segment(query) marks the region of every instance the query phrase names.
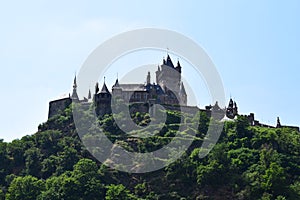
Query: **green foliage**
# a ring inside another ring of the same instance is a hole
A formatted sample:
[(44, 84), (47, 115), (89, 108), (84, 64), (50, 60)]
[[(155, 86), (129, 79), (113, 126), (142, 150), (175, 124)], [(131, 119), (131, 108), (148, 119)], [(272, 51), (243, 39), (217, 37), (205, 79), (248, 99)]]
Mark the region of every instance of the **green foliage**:
[(43, 181), (31, 176), (27, 176), (23, 177), (16, 177), (11, 183), (8, 189), (8, 191), (6, 195), (6, 199), (9, 200), (31, 200), (36, 198), (44, 188), (44, 183)]
[(0, 189), (0, 200), (5, 200), (5, 195), (2, 189)]
[(66, 173), (56, 177), (52, 177), (46, 180), (46, 189), (39, 194), (38, 199), (53, 200), (58, 200), (62, 199), (69, 200), (74, 200), (79, 199), (83, 195), (78, 192), (80, 188), (79, 187), (79, 182), (74, 178), (69, 175), (71, 174)]
[(99, 197), (104, 197), (104, 187), (100, 180), (100, 175), (96, 172), (98, 171), (98, 167), (95, 162), (89, 159), (82, 159), (74, 165), (74, 170), (70, 172), (66, 172), (58, 176), (54, 176), (47, 179), (46, 184), (46, 189), (40, 194), (39, 199), (58, 199), (84, 199), (95, 200), (101, 198)]
[[(246, 117), (240, 116), (236, 120), (225, 123), (223, 132), (218, 142), (205, 158), (200, 158), (199, 154), (209, 150), (200, 148), (204, 137), (208, 137), (207, 132), (209, 123), (219, 123), (207, 117), (204, 111), (192, 115), (175, 111), (158, 111), (158, 115), (167, 114), (167, 123), (155, 125), (148, 127), (150, 121), (156, 121), (147, 113), (137, 112), (131, 114), (133, 121), (145, 129), (132, 134), (150, 136), (145, 138), (136, 138), (129, 134), (124, 133), (116, 124), (115, 119), (123, 120), (124, 112), (114, 116), (108, 115), (99, 118), (98, 122), (109, 139), (129, 151), (140, 152), (152, 152), (168, 144), (175, 138), (178, 144), (184, 140), (192, 140), (193, 144), (189, 148), (180, 158), (163, 169), (153, 172), (142, 174), (133, 174), (117, 171), (109, 168), (95, 160), (82, 144), (81, 140), (77, 136), (70, 107), (59, 115), (53, 117), (46, 122), (39, 126), (39, 130), (36, 134), (6, 143), (0, 140), (0, 200), (5, 199), (69, 200), (124, 199), (230, 199), (300, 199), (300, 135), (297, 131), (286, 128), (279, 129), (250, 126)], [(100, 140), (99, 129), (95, 124), (84, 136), (82, 140), (92, 146)], [(177, 149), (168, 149), (173, 156), (178, 154)], [(93, 152), (102, 152), (101, 147), (93, 148)], [(91, 115), (81, 110), (82, 114), (88, 119)], [(188, 126), (200, 123), (198, 127)], [(159, 160), (163, 162), (170, 162), (167, 160)], [(185, 126), (180, 126), (182, 121)]]
[(36, 177), (40, 177), (41, 169), (42, 168), (41, 163), (42, 153), (41, 155), (41, 150), (37, 148), (33, 147), (25, 151), (24, 155), (25, 157), (25, 166), (26, 174), (31, 175)]
[(125, 188), (126, 187), (121, 184), (117, 185), (112, 184), (108, 186), (107, 185), (107, 190), (105, 198), (107, 200), (120, 200), (118, 199), (127, 200), (132, 200), (137, 199), (134, 195), (130, 193), (130, 191)]

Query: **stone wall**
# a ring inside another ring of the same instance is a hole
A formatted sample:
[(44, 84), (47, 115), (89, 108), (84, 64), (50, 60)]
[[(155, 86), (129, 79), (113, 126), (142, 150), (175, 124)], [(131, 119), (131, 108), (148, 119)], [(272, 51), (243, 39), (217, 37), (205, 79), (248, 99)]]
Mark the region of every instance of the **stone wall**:
[(54, 116), (63, 112), (72, 102), (72, 101), (70, 97), (65, 98), (61, 99), (60, 99), (49, 102), (49, 108), (48, 119)]

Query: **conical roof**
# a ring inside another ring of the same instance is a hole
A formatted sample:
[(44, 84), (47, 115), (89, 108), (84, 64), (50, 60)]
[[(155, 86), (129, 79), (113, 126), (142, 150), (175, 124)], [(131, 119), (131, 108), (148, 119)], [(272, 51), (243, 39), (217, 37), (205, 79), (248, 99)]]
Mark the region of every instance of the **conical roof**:
[(167, 55), (167, 58), (165, 64), (166, 65), (171, 67), (174, 68), (174, 65), (169, 55)]
[(91, 99), (91, 92), (89, 88), (88, 95), (88, 99)]
[(181, 82), (180, 93), (186, 95), (186, 92), (183, 82)]
[(106, 93), (110, 94), (110, 93), (105, 83), (104, 83), (102, 88), (100, 92), (101, 93)]
[(120, 85), (117, 77), (115, 84), (114, 83), (113, 87), (120, 87)]

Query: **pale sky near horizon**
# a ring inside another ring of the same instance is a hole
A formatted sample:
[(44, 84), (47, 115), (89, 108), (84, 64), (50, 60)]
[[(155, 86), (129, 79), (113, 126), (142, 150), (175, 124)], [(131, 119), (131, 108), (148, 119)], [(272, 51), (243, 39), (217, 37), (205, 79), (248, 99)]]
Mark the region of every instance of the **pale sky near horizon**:
[[(276, 116), (280, 116), (282, 124), (300, 126), (299, 108), (298, 104), (300, 97), (299, 87), (300, 59), (300, 2), (296, 0), (278, 1), (239, 1), (235, 0), (191, 1), (84, 1), (75, 0), (59, 1), (55, 0), (51, 1), (13, 1), (0, 1), (0, 65), (1, 69), (0, 88), (2, 93), (0, 101), (1, 116), (0, 137), (7, 141), (19, 138), (25, 135), (35, 133), (39, 124), (47, 120), (49, 101), (62, 94), (71, 92), (74, 73), (79, 71), (81, 66), (91, 52), (104, 41), (119, 33), (139, 28), (149, 27), (173, 30), (190, 38), (199, 44), (211, 58), (221, 76), (227, 99), (231, 96), (237, 101), (240, 113), (245, 114), (254, 112), (258, 120), (268, 124), (276, 124)], [(154, 63), (158, 63), (164, 54), (152, 58)]]

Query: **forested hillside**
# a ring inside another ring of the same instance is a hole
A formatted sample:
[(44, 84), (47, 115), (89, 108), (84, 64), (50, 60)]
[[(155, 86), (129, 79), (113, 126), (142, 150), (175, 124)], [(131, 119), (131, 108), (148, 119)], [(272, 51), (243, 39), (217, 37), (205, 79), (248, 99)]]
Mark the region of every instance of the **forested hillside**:
[[(69, 108), (59, 115), (55, 116), (39, 126), (39, 132), (8, 143), (0, 140), (0, 199), (15, 200), (31, 200), (35, 199), (56, 200), (63, 200), (123, 199), (164, 199), (262, 199), (300, 199), (300, 133), (287, 128), (275, 129), (249, 126), (247, 119), (239, 116), (237, 120), (226, 122), (220, 139), (211, 152), (205, 158), (199, 159), (200, 147), (207, 130), (209, 120), (204, 113), (200, 113), (200, 126), (196, 129), (186, 127), (181, 134), (196, 133), (191, 146), (181, 159), (160, 170), (142, 174), (133, 174), (117, 171), (107, 167), (93, 158), (83, 145), (76, 132), (71, 109)], [(114, 122), (114, 118), (110, 114), (98, 119), (110, 140), (121, 145), (128, 150), (142, 152), (149, 152), (161, 147), (172, 140), (182, 117), (185, 123), (193, 123), (197, 117), (173, 111), (167, 111), (167, 121), (155, 135), (144, 140), (133, 139), (122, 133)], [(138, 112), (131, 116), (137, 125), (146, 126), (151, 119), (148, 114)]]

